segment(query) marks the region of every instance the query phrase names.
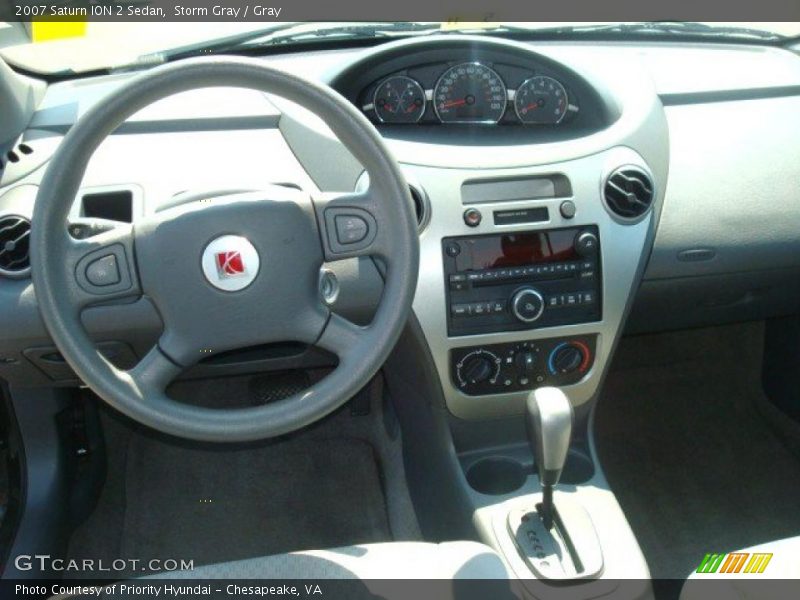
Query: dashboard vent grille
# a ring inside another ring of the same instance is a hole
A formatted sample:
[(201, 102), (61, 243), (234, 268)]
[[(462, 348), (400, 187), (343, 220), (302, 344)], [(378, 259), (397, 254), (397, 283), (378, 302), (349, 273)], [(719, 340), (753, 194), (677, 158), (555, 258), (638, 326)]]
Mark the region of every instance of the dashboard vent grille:
[(649, 175), (637, 167), (626, 166), (615, 170), (607, 179), (603, 191), (604, 198), (609, 209), (620, 217), (628, 219), (636, 219), (648, 211), (654, 198), (653, 184)]
[(29, 252), (30, 230), (30, 221), (23, 217), (11, 215), (0, 216), (0, 274), (12, 277), (21, 277), (27, 275), (30, 269)]
[(0, 154), (0, 171), (6, 166), (6, 164), (19, 162), (23, 156), (33, 154), (33, 148), (27, 144), (23, 143), (19, 143), (16, 147), (9, 150), (4, 155)]

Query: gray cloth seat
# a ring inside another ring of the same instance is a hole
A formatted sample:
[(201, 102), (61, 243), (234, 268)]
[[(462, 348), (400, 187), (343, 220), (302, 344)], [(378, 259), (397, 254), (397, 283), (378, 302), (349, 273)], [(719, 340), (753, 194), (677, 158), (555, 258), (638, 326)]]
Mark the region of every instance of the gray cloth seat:
[[(317, 584), (326, 580), (360, 580), (355, 589), (347, 588), (347, 593), (354, 598), (406, 599), (417, 596), (420, 590), (413, 580), (441, 580), (435, 591), (437, 599), (475, 597), (475, 580), (494, 580), (491, 597), (497, 600), (511, 596), (510, 583), (512, 576), (499, 556), (489, 546), (469, 541), (457, 541), (444, 543), (398, 542), (357, 545), (332, 549), (303, 551), (199, 566), (191, 570), (160, 573), (125, 582), (131, 584), (146, 585), (149, 580), (222, 580), (232, 580), (227, 584), (256, 585), (257, 581), (304, 580)], [(116, 588), (108, 588), (98, 597), (108, 600), (124, 598), (117, 584)], [(50, 600), (64, 600), (73, 596), (57, 596)], [(397, 580), (408, 580), (407, 586)], [(459, 584), (458, 580), (473, 580)]]
[(180, 571), (152, 576), (157, 578), (206, 579), (489, 579), (506, 579), (510, 577), (504, 563), (492, 549), (480, 543), (467, 541), (437, 543), (397, 542), (358, 545), (332, 549), (303, 551), (202, 566), (190, 571)]

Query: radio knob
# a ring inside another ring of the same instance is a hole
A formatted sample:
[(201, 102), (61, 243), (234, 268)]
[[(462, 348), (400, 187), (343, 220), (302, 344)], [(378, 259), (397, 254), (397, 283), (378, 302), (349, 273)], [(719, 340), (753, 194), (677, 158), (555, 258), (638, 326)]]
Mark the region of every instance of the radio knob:
[(512, 298), (511, 305), (513, 314), (521, 321), (528, 323), (534, 322), (540, 318), (544, 309), (544, 300), (541, 294), (533, 288), (523, 288), (515, 293)]
[(574, 245), (575, 251), (582, 257), (591, 257), (596, 255), (598, 251), (598, 246), (599, 244), (597, 236), (593, 233), (589, 231), (582, 231), (575, 237)]

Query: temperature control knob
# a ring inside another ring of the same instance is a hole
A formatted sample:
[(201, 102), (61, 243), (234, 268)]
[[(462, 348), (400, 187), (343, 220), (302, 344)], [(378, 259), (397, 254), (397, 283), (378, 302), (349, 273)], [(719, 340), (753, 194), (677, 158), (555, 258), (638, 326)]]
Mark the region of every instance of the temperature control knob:
[(588, 365), (589, 360), (589, 349), (581, 342), (566, 342), (560, 344), (553, 349), (548, 360), (548, 369), (553, 374), (569, 374), (579, 370), (584, 371)]
[(528, 287), (518, 290), (513, 296), (511, 302), (512, 311), (516, 318), (523, 322), (530, 323), (534, 322), (540, 318), (544, 309), (544, 300), (541, 294), (533, 288)]

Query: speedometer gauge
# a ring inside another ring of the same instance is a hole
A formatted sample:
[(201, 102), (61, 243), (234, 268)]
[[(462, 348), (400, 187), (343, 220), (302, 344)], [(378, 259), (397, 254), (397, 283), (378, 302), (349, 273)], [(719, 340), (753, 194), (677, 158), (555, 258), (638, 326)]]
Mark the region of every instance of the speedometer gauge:
[(568, 100), (566, 90), (560, 82), (550, 77), (541, 75), (532, 77), (521, 84), (515, 93), (514, 105), (517, 115), (522, 122), (528, 124), (559, 124), (568, 111)]
[(496, 123), (501, 119), (505, 111), (507, 102), (507, 92), (503, 81), (495, 71), (480, 63), (464, 63), (455, 66), (446, 71), (436, 83), (433, 96), (435, 112), (442, 122), (457, 123)]
[(425, 93), (419, 83), (410, 77), (402, 76), (393, 76), (381, 83), (375, 91), (373, 102), (375, 112), (379, 120), (386, 123), (415, 123), (420, 120), (425, 110)]

